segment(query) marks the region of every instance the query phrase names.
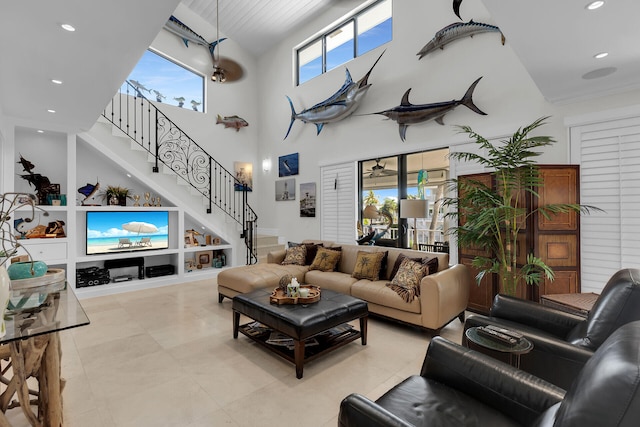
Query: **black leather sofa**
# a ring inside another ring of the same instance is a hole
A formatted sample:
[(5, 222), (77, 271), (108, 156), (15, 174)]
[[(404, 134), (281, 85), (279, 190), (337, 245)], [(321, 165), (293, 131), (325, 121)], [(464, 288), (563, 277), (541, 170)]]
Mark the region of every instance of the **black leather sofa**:
[(500, 427), (513, 426), (558, 427), (636, 427), (640, 419), (640, 320), (621, 327), (603, 343), (585, 365), (568, 391), (488, 356), (450, 342), (440, 337), (433, 338), (419, 375), (411, 376), (390, 390), (375, 402), (359, 394), (351, 394), (341, 402), (338, 425), (342, 427), (401, 426), (483, 426)]
[[(491, 309), (490, 316), (476, 315), (469, 316), (465, 322), (464, 330), (473, 327), (492, 324), (521, 332), (534, 344), (533, 351), (520, 357), (520, 368), (567, 390), (586, 362), (606, 339), (619, 327), (632, 321), (640, 320), (640, 269), (624, 269), (617, 272), (610, 278), (586, 319), (532, 302), (502, 295), (496, 295)], [(507, 360), (505, 354), (472, 347), (496, 358)], [(469, 345), (463, 333), (462, 344)]]

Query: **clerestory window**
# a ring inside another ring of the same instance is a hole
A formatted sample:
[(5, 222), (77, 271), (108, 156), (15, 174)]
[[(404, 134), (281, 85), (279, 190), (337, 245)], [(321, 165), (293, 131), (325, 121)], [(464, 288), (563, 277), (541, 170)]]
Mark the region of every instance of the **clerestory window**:
[(368, 3), (332, 25), (329, 29), (318, 34), (294, 50), (294, 60), (296, 64), (296, 85), (299, 85), (345, 63), (354, 58), (362, 55), (367, 52), (392, 40), (392, 0), (377, 0)]

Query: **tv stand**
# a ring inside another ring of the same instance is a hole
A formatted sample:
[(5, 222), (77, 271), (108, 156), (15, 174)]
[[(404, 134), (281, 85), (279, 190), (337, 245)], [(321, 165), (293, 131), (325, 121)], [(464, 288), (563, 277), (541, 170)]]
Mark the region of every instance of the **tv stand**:
[(121, 268), (136, 266), (138, 267), (138, 279), (143, 281), (144, 277), (144, 257), (135, 257), (133, 258), (129, 258), (109, 260), (105, 260), (104, 264), (104, 268), (108, 269)]

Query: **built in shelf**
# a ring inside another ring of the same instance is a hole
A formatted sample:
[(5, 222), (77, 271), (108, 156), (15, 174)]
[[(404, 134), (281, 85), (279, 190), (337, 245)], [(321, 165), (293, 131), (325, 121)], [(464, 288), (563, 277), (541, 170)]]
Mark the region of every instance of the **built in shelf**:
[(210, 250), (214, 250), (214, 251), (227, 249), (231, 249), (233, 245), (225, 244), (221, 244), (219, 245), (197, 246), (184, 247), (184, 251), (185, 253), (190, 252), (196, 252)]

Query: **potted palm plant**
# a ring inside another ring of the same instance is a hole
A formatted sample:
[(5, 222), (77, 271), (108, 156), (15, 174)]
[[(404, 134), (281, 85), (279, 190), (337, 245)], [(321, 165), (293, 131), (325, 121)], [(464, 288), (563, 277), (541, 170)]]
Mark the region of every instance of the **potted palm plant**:
[(493, 173), (493, 184), (467, 177), (449, 180), (450, 192), (457, 192), (457, 196), (445, 198), (442, 205), (450, 207), (446, 216), (460, 218), (459, 225), (449, 230), (457, 237), (459, 247), (470, 247), (482, 249), (485, 255), (476, 255), (471, 264), (480, 271), (476, 277), (478, 284), (486, 274), (494, 273), (499, 276), (501, 293), (515, 295), (518, 284), (539, 285), (543, 277), (553, 281), (554, 274), (552, 269), (532, 253), (527, 253), (523, 264), (518, 264), (518, 234), (530, 216), (536, 214), (549, 218), (555, 214), (568, 212), (587, 213), (598, 208), (576, 204), (557, 204), (535, 205), (531, 208), (525, 207), (525, 197), (539, 198), (537, 191), (543, 184), (534, 158), (541, 154), (536, 150), (552, 144), (556, 141), (551, 136), (531, 136), (532, 131), (545, 124), (547, 117), (542, 117), (527, 126), (520, 128), (509, 138), (493, 144), (467, 126), (459, 126), (460, 132), (465, 133), (480, 147), (479, 153), (452, 152), (450, 158), (460, 161), (474, 161)]
[(130, 189), (124, 187), (118, 186), (107, 186), (106, 190), (102, 194), (104, 200), (106, 200), (109, 205), (115, 205), (126, 206), (126, 199), (131, 198)]

